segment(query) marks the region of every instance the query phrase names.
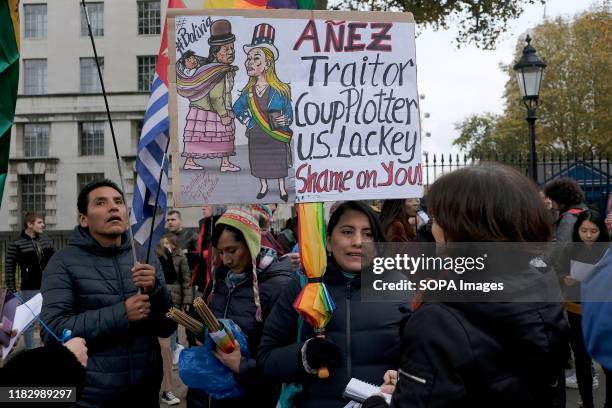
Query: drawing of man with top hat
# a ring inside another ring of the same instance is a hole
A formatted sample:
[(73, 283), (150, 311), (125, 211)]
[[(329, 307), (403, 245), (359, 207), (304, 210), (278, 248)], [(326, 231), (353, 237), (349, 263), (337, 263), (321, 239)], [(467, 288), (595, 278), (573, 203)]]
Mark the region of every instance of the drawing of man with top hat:
[(260, 179), (260, 190), (256, 198), (261, 199), (268, 193), (268, 180), (278, 180), (280, 198), (286, 202), (288, 198), (285, 182), (291, 161), (291, 153), (290, 144), (292, 132), (289, 127), (293, 119), (291, 100), (291, 90), (289, 85), (281, 81), (277, 76), (275, 64), (280, 54), (274, 44), (275, 30), (273, 26), (263, 23), (255, 27), (251, 43), (242, 47), (247, 55), (245, 66), (249, 79), (240, 96), (233, 106), (237, 119), (247, 127), (246, 134), (248, 139), (249, 161), (252, 175)]
[(208, 42), (210, 46), (208, 58), (198, 56), (191, 50), (185, 52), (177, 63), (177, 93), (190, 101), (183, 137), (184, 145), (182, 155), (186, 160), (183, 169), (188, 170), (204, 169), (194, 160), (221, 158), (220, 172), (235, 172), (241, 169), (229, 161), (229, 157), (235, 155), (234, 143), (235, 135), (234, 115), (232, 108), (231, 92), (233, 88), (236, 66), (231, 65), (235, 58), (234, 44), (235, 40), (229, 20), (217, 20), (212, 23)]

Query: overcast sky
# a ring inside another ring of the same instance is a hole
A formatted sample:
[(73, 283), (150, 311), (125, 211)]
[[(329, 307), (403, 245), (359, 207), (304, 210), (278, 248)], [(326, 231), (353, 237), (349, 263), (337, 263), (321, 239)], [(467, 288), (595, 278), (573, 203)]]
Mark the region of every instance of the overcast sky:
[[(463, 46), (458, 50), (454, 41), (455, 33), (451, 30), (444, 31), (422, 30), (416, 41), (419, 93), (425, 95), (425, 99), (421, 101), (421, 114), (428, 112), (431, 116), (422, 122), (423, 145), (422, 150), (431, 153), (456, 153), (460, 150), (452, 145), (452, 141), (458, 134), (453, 125), (473, 113), (493, 112), (500, 113), (504, 110), (502, 95), (507, 77), (499, 68), (499, 62), (506, 64), (512, 62), (516, 42), (521, 34), (543, 21), (545, 6), (540, 4), (527, 6), (522, 17), (512, 23), (512, 29), (500, 37), (495, 51), (480, 50), (473, 46)], [(546, 6), (546, 18), (553, 18), (560, 16), (571, 17), (589, 8), (595, 2), (583, 0), (549, 0)], [(531, 42), (537, 50), (537, 37)], [(425, 137), (425, 132), (430, 132), (432, 137)], [(527, 138), (527, 124), (525, 124), (525, 133)]]

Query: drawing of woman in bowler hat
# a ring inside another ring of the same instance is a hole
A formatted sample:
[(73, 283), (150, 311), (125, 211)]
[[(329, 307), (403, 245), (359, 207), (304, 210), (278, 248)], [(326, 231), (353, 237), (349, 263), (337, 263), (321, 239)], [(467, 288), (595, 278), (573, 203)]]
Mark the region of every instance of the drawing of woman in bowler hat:
[(211, 24), (208, 42), (210, 46), (208, 58), (198, 56), (191, 50), (185, 52), (177, 63), (177, 93), (190, 101), (183, 137), (184, 143), (182, 155), (186, 160), (183, 169), (188, 170), (204, 169), (194, 160), (221, 158), (220, 172), (235, 172), (241, 169), (229, 161), (229, 157), (235, 155), (234, 143), (235, 135), (234, 115), (232, 108), (231, 92), (233, 88), (236, 66), (231, 65), (235, 58), (234, 45), (235, 39), (229, 20), (216, 20)]
[(292, 132), (289, 127), (293, 119), (291, 100), (291, 90), (289, 85), (279, 80), (276, 73), (275, 62), (279, 56), (278, 51), (274, 44), (275, 30), (271, 25), (264, 23), (255, 27), (251, 43), (242, 47), (247, 55), (245, 66), (249, 81), (243, 89), (239, 99), (234, 104), (233, 109), (239, 121), (247, 127), (246, 135), (248, 139), (249, 157), (250, 166), (252, 175), (260, 179), (260, 190), (256, 197), (261, 200), (268, 192), (268, 179), (278, 179), (280, 198), (286, 202), (288, 198), (285, 182), (288, 172), (291, 151), (290, 144)]

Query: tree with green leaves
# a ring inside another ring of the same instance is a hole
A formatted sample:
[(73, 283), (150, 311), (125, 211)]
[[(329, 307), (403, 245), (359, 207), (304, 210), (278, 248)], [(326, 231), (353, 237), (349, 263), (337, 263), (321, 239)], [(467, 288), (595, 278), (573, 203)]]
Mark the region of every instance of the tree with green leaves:
[(411, 12), (414, 16), (416, 23), (422, 26), (431, 26), (435, 29), (446, 29), (452, 26), (457, 29), (457, 41), (458, 45), (471, 43), (486, 49), (493, 49), (498, 36), (506, 31), (514, 20), (521, 16), (524, 10), (525, 6), (536, 3), (544, 4), (546, 0), (506, 0), (502, 1), (484, 0), (451, 0), (443, 1), (421, 0), (316, 0), (316, 8), (322, 9), (358, 10), (365, 11), (396, 11)]
[[(541, 59), (547, 64), (541, 86), (536, 126), (536, 140), (538, 153), (558, 153), (574, 155), (591, 154), (601, 155), (612, 154), (612, 70), (612, 12), (609, 5), (604, 4), (595, 9), (577, 16), (572, 21), (560, 18), (542, 23), (530, 31), (533, 42)], [(513, 64), (501, 67), (508, 75), (504, 93), (505, 109), (501, 115), (490, 114), (472, 115), (454, 126), (460, 133), (453, 143), (468, 153), (477, 155), (495, 152), (500, 154), (523, 153), (528, 152), (528, 129), (525, 120), (527, 112), (521, 101), (516, 75), (512, 68)], [(515, 61), (520, 58), (525, 43), (522, 37), (516, 46)]]

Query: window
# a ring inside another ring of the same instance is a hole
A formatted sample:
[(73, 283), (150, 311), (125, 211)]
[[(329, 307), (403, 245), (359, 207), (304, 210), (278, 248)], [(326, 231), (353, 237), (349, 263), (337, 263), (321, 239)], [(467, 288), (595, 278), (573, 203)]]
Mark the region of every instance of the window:
[[(86, 3), (87, 12), (91, 26), (92, 32), (94, 36), (104, 36), (104, 3)], [(81, 4), (79, 4), (80, 11), (81, 15), (81, 36), (89, 36), (89, 31), (86, 18), (85, 13)]]
[(139, 120), (135, 121), (135, 126), (134, 128), (135, 130), (133, 134), (133, 142), (134, 150), (137, 152), (140, 139), (144, 122), (143, 120)]
[(104, 178), (104, 173), (79, 173), (81, 174), (77, 174), (77, 194), (88, 184), (94, 181), (103, 180)]
[(157, 56), (138, 56), (138, 91), (149, 91), (154, 77)]
[(23, 148), (24, 152), (24, 157), (47, 157), (49, 154), (49, 124), (25, 124), (24, 127)]
[(138, 34), (142, 35), (161, 34), (160, 26), (161, 28), (160, 19), (160, 1), (138, 1)]
[(20, 197), (21, 204), (20, 206), (21, 214), (24, 215), (28, 212), (35, 212), (43, 214), (45, 213), (45, 178), (44, 174), (39, 175), (19, 175)]
[[(96, 63), (94, 58), (80, 58), (80, 87), (81, 93), (100, 93), (102, 90), (101, 85), (98, 74)], [(104, 73), (104, 57), (99, 57), (98, 59), (102, 73)]]
[(100, 155), (104, 155), (104, 122), (84, 122), (80, 124), (80, 156)]
[(24, 38), (31, 39), (45, 39), (47, 36), (47, 4), (24, 4)]
[(47, 93), (47, 59), (23, 59), (24, 67), (24, 93), (27, 95), (38, 95)]

